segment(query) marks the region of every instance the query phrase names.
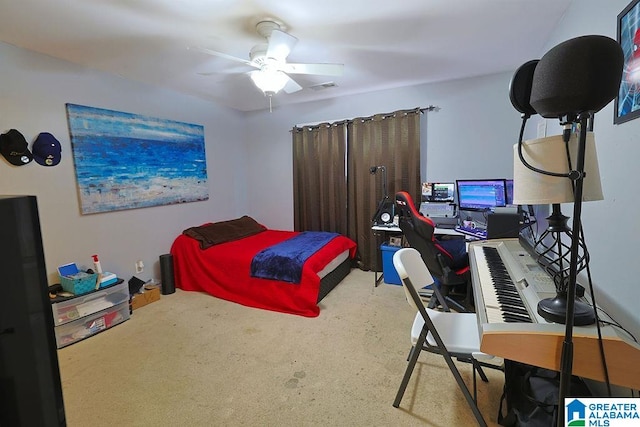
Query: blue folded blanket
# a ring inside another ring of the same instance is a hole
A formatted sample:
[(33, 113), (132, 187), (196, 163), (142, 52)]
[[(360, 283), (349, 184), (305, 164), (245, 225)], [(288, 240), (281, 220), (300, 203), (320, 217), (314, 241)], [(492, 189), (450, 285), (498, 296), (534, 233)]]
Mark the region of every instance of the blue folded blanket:
[(330, 241), (339, 235), (338, 233), (324, 232), (303, 232), (291, 238), (281, 242), (263, 250), (256, 254), (252, 260), (251, 267), (251, 276), (261, 278), (277, 280), (299, 284), (302, 276), (302, 269), (306, 260)]

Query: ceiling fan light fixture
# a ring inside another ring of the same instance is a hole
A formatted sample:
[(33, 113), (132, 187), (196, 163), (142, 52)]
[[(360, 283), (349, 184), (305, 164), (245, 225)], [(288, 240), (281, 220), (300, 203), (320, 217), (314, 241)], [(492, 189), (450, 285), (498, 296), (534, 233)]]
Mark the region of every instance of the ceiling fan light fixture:
[(262, 69), (250, 73), (250, 76), (255, 85), (266, 95), (274, 95), (284, 88), (289, 78), (286, 74), (281, 71), (272, 69), (268, 70)]

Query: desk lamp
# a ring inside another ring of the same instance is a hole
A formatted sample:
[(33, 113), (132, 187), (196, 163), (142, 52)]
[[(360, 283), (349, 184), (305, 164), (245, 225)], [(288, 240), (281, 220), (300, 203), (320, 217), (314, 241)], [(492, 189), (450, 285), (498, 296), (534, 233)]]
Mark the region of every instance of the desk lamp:
[[(566, 224), (569, 218), (562, 214), (560, 204), (574, 202), (574, 186), (568, 175), (574, 169), (578, 153), (579, 135), (568, 130), (564, 134), (526, 141), (514, 146), (514, 203), (523, 205), (552, 204), (552, 214), (547, 218), (548, 228), (534, 244), (534, 249), (538, 256), (538, 262), (553, 278), (557, 294), (556, 297), (541, 300), (538, 305), (538, 313), (548, 321), (565, 324), (567, 310), (567, 297), (569, 285), (571, 261), (571, 241), (578, 239), (577, 272), (583, 270), (589, 262), (589, 256), (581, 230), (573, 230)], [(585, 160), (585, 174), (582, 201), (594, 201), (603, 199), (593, 133), (587, 133)], [(574, 301), (574, 325), (591, 325), (595, 320), (592, 307), (579, 301)], [(535, 170), (552, 171), (561, 176), (552, 176), (540, 173)], [(530, 169), (525, 163), (535, 169)]]

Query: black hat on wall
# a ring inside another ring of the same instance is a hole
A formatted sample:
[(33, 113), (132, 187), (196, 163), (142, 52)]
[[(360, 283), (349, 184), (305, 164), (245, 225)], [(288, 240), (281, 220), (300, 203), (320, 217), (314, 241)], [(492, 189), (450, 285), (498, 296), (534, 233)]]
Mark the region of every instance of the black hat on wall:
[(18, 130), (12, 129), (0, 136), (0, 152), (6, 159), (10, 163), (17, 166), (21, 166), (30, 163), (33, 159), (33, 154), (29, 151), (27, 142), (23, 135)]

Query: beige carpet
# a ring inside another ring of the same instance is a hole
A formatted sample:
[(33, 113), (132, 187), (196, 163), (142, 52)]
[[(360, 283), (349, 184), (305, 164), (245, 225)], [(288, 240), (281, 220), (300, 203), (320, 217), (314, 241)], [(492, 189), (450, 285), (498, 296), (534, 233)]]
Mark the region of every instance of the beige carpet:
[[(129, 321), (59, 351), (65, 406), (69, 426), (408, 426), (418, 425), (443, 426), (470, 426), (476, 423), (453, 377), (440, 356), (423, 352), (399, 409), (391, 406), (403, 374), (410, 345), (409, 332), (415, 314), (406, 302), (401, 286), (382, 284), (374, 289), (372, 272), (354, 271), (321, 302), (321, 315), (316, 318), (307, 318), (249, 308), (199, 293), (178, 291), (135, 311)], [(479, 406), (488, 424), (494, 426), (503, 383), (502, 373), (487, 369), (490, 383), (478, 382)], [(471, 369), (468, 364), (458, 363), (463, 375), (471, 385)]]

